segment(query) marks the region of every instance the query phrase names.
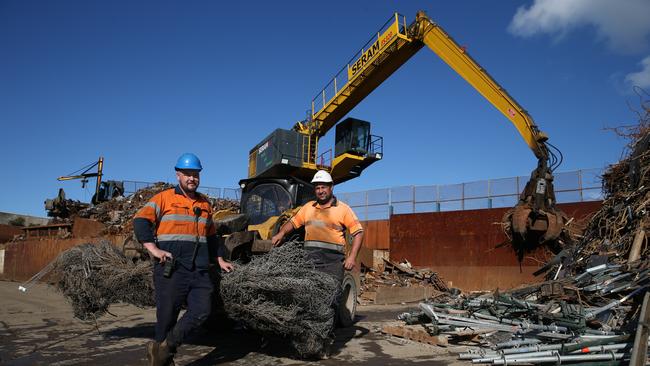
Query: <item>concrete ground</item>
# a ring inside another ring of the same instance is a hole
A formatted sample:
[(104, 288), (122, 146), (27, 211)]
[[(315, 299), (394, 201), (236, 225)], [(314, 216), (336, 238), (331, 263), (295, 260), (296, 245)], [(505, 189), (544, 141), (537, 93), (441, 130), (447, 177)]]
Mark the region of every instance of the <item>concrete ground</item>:
[[(0, 281), (0, 365), (77, 365), (81, 364), (104, 365), (146, 365), (144, 346), (154, 335), (155, 312), (154, 308), (142, 309), (122, 304), (111, 306), (110, 313), (94, 322), (83, 322), (73, 317), (71, 307), (61, 295), (46, 285), (36, 284), (25, 293), (17, 291), (18, 283)], [(337, 330), (332, 356), (327, 360), (307, 361), (296, 359), (284, 340), (278, 339), (265, 340), (254, 334), (241, 330), (219, 333), (199, 332), (181, 348), (176, 358), (176, 365), (361, 365), (465, 365), (446, 349), (392, 337), (380, 333), (381, 325), (386, 322), (394, 321), (397, 314), (413, 307), (408, 305), (388, 306), (372, 306), (358, 307), (358, 321), (353, 327)]]

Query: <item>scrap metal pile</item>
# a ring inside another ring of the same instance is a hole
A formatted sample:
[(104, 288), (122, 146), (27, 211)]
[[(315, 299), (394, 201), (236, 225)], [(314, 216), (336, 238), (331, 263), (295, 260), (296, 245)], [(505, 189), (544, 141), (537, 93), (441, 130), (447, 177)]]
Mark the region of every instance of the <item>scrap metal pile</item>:
[[(459, 355), (460, 359), (470, 360), (474, 363), (499, 364), (520, 364), (552, 362), (622, 360), (629, 357), (640, 308), (637, 296), (645, 292), (648, 281), (648, 270), (639, 272), (634, 269), (616, 266), (598, 265), (580, 275), (535, 285), (503, 293), (493, 293), (477, 296), (461, 296), (441, 302), (426, 302), (420, 304), (420, 311), (401, 314), (399, 318), (409, 324), (423, 324), (429, 334), (441, 336), (460, 342), (469, 341), (480, 348), (471, 348)], [(613, 284), (623, 280), (632, 285), (632, 289), (623, 289)]]
[[(332, 305), (338, 295), (339, 287), (335, 279), (315, 269), (313, 264), (307, 260), (301, 247), (295, 243), (289, 242), (265, 255), (254, 257), (248, 264), (238, 264), (233, 272), (223, 275), (220, 280), (215, 275), (215, 285), (220, 286), (222, 299), (228, 316), (243, 323), (246, 327), (263, 333), (286, 337), (301, 357), (312, 357), (322, 355), (331, 343), (334, 326), (334, 311)], [(111, 304), (122, 302), (142, 307), (155, 305), (151, 261), (132, 262), (118, 249), (104, 241), (97, 244), (85, 244), (71, 248), (59, 255), (51, 265), (45, 268), (39, 276), (50, 272), (55, 285), (71, 303), (75, 317), (84, 320), (95, 319), (106, 313)]]
[[(636, 329), (645, 326), (650, 314), (641, 305), (650, 285), (650, 250), (645, 232), (650, 225), (648, 214), (650, 205), (650, 108), (645, 108), (641, 123), (625, 133), (632, 139), (627, 156), (618, 163), (610, 167), (603, 177), (605, 199), (601, 209), (593, 215), (577, 242), (563, 250), (536, 273), (546, 273), (547, 282), (506, 292), (451, 298), (447, 301), (420, 303), (420, 311), (402, 314), (399, 318), (409, 324), (422, 324), (431, 335), (446, 335), (451, 338), (471, 334), (473, 343), (482, 347), (460, 355), (460, 359), (471, 359), (473, 363), (504, 364), (570, 363), (584, 361), (611, 361), (616, 364), (629, 361)], [(647, 340), (636, 347), (644, 356)]]
[(444, 292), (448, 291), (448, 287), (438, 273), (426, 268), (414, 269), (406, 259), (399, 263), (395, 263), (388, 260), (384, 259), (384, 265), (377, 269), (362, 267), (360, 294), (361, 299), (368, 300), (372, 300), (371, 294), (375, 293), (381, 287), (412, 287), (416, 286), (431, 287), (435, 290)]
[(115, 197), (108, 201), (100, 203), (82, 210), (78, 214), (79, 217), (92, 219), (101, 222), (107, 226), (105, 234), (117, 234), (130, 233), (133, 231), (132, 222), (135, 213), (142, 207), (156, 194), (165, 190), (173, 187), (173, 185), (166, 183), (159, 182), (141, 189), (127, 197)]
[(644, 268), (650, 257), (650, 248), (647, 244), (646, 232), (650, 227), (650, 219), (648, 215), (650, 204), (650, 110), (646, 115), (646, 123), (627, 134), (634, 139), (630, 147), (630, 153), (624, 160), (610, 167), (603, 177), (603, 186), (606, 196), (601, 209), (591, 219), (579, 243), (575, 246), (560, 256), (558, 265), (563, 265), (569, 273), (575, 274), (584, 270), (588, 265), (587, 259), (600, 256), (610, 264), (622, 264), (638, 262), (642, 262)]
[[(59, 207), (65, 207), (64, 214), (64, 218), (57, 218), (54, 222), (61, 223), (66, 222), (70, 223), (74, 221), (74, 217), (80, 217), (95, 220), (106, 225), (106, 229), (103, 234), (106, 235), (130, 235), (133, 231), (132, 220), (136, 212), (148, 202), (155, 194), (174, 187), (174, 185), (168, 183), (158, 182), (143, 188), (130, 195), (125, 197), (119, 196), (92, 206), (88, 204), (64, 198), (60, 200)], [(227, 199), (219, 199), (208, 197), (214, 212), (223, 210), (231, 212), (237, 212), (239, 208), (239, 202)]]

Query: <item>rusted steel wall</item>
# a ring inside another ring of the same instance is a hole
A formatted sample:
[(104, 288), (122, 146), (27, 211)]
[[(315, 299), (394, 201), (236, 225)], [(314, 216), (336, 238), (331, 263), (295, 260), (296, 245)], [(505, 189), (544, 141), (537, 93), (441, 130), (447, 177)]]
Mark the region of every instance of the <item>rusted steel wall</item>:
[[(0, 279), (4, 280), (21, 281), (27, 280), (40, 271), (46, 266), (62, 252), (74, 246), (85, 243), (98, 242), (99, 238), (72, 238), (70, 239), (54, 239), (32, 240), (9, 243), (5, 244), (3, 249), (4, 263), (0, 263)], [(120, 247), (124, 241), (125, 237), (119, 236), (109, 236), (103, 238)]]
[(22, 234), (22, 229), (19, 227), (14, 226), (10, 225), (0, 224), (0, 243), (3, 243), (12, 240), (15, 235), (19, 235)]
[(72, 229), (72, 233), (73, 237), (81, 238), (98, 237), (106, 229), (106, 225), (100, 222), (94, 220), (76, 217), (74, 221)]
[(362, 225), (364, 228), (364, 240), (363, 247), (370, 249), (380, 249), (385, 250), (389, 249), (390, 243), (390, 235), (389, 231), (390, 221), (388, 220), (376, 220), (374, 221), (363, 221)]
[[(495, 248), (506, 240), (499, 224), (508, 208), (429, 213), (392, 215), (390, 222), (390, 259), (397, 262), (405, 258), (417, 267), (427, 267), (440, 273), (445, 281), (456, 287), (466, 290), (479, 290), (510, 287), (539, 280), (531, 275), (549, 255), (543, 250), (538, 250), (523, 260), (521, 268), (513, 251), (510, 246)], [(578, 220), (587, 216), (600, 208), (602, 202), (584, 202), (558, 205), (564, 212)]]

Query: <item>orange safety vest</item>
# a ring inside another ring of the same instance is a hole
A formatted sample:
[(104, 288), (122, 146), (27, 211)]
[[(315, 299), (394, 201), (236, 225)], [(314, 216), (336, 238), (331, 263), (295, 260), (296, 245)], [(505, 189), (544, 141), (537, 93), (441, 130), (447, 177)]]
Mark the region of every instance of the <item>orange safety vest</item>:
[[(134, 220), (143, 219), (154, 225), (158, 248), (171, 252), (177, 262), (189, 269), (193, 268), (192, 259), (197, 238), (199, 245), (194, 265), (198, 268), (207, 268), (211, 257), (216, 256), (216, 248), (209, 248), (208, 244), (216, 245), (216, 228), (212, 221), (212, 212), (210, 203), (203, 195), (198, 194), (197, 199), (191, 199), (184, 194), (178, 186), (173, 189), (168, 189), (153, 196), (149, 202), (136, 213)], [(140, 242), (143, 236), (136, 230), (136, 236)]]
[(305, 226), (305, 242), (317, 242), (335, 245), (331, 248), (341, 251), (345, 244), (345, 233), (347, 229), (353, 235), (363, 231), (363, 228), (357, 217), (351, 208), (346, 204), (339, 201), (334, 197), (332, 204), (328, 207), (323, 207), (315, 201), (311, 201), (304, 205), (290, 220), (295, 229)]

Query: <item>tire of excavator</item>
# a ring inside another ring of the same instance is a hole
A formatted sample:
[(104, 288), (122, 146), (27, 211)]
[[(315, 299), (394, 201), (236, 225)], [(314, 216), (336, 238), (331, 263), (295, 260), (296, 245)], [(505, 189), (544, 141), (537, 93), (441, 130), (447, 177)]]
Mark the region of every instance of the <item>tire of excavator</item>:
[(336, 315), (337, 325), (340, 328), (346, 328), (352, 326), (355, 321), (357, 302), (358, 289), (357, 284), (352, 274), (348, 272), (345, 272), (341, 286), (341, 296), (339, 302), (338, 310)]

